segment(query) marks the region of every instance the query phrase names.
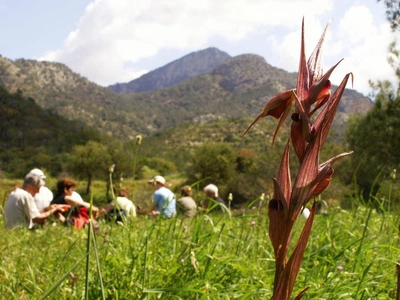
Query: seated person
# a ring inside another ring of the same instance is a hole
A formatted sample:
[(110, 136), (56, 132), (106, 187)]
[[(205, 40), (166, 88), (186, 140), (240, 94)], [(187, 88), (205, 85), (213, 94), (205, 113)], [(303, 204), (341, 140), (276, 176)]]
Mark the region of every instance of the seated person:
[[(42, 186), (37, 194), (34, 196), (34, 200), (40, 212), (43, 212), (50, 204), (53, 198), (53, 194), (51, 190), (45, 186)], [(43, 172), (39, 169), (32, 169), (29, 173), (35, 174), (39, 176), (41, 179), (45, 180), (46, 177)]]
[[(115, 215), (117, 219), (117, 221), (121, 221), (124, 219), (120, 216), (125, 214), (126, 218), (128, 218), (132, 217), (136, 217), (136, 208), (132, 201), (128, 199), (128, 194), (126, 190), (127, 189), (123, 187), (120, 191), (118, 197), (109, 204), (105, 210), (102, 210), (102, 214), (104, 214), (107, 219), (112, 218), (113, 218), (115, 212)], [(114, 188), (114, 193), (116, 193), (116, 188)]]
[(45, 184), (42, 178), (38, 175), (29, 172), (24, 179), (24, 182), (22, 188), (18, 188), (10, 194), (7, 200), (4, 211), (5, 221), (5, 228), (11, 228), (17, 226), (22, 226), (31, 229), (33, 228), (35, 224), (43, 224), (46, 219), (53, 214), (59, 212), (59, 209), (57, 205), (52, 205), (45, 208), (43, 212), (39, 211), (35, 203), (33, 198), (39, 191), (41, 187)]
[[(83, 228), (84, 225), (88, 223), (89, 219), (89, 214), (90, 204), (76, 197), (72, 197), (74, 191), (77, 183), (73, 180), (68, 178), (63, 178), (57, 181), (57, 194), (53, 200), (52, 200), (51, 204), (67, 204), (74, 208), (72, 210), (69, 214), (64, 214), (64, 218), (69, 216), (72, 218), (65, 220), (72, 223), (73, 223), (75, 228)], [(92, 206), (92, 213), (94, 218), (97, 218), (99, 211), (98, 207)], [(93, 224), (97, 226), (97, 222)]]
[(181, 198), (177, 199), (177, 206), (180, 211), (187, 217), (192, 217), (196, 214), (197, 208), (196, 202), (193, 200), (192, 196), (193, 192), (191, 187), (187, 185), (181, 187)]
[(77, 201), (79, 201), (84, 202), (84, 201), (80, 194), (78, 193), (74, 190), (72, 193), (71, 198)]
[[(208, 209), (215, 205), (216, 204), (212, 201), (209, 200), (211, 199), (221, 204), (226, 205), (223, 199), (218, 196), (218, 187), (213, 184), (208, 184), (204, 189), (205, 196), (210, 199), (208, 199), (206, 199), (203, 203), (203, 207), (204, 209)], [(221, 207), (219, 205), (217, 209), (221, 209)]]
[(161, 214), (163, 217), (170, 218), (176, 216), (176, 201), (174, 193), (167, 188), (165, 186), (166, 181), (164, 177), (157, 175), (152, 179), (147, 182), (152, 185), (154, 190), (153, 198), (153, 202), (150, 208), (149, 215), (157, 215)]

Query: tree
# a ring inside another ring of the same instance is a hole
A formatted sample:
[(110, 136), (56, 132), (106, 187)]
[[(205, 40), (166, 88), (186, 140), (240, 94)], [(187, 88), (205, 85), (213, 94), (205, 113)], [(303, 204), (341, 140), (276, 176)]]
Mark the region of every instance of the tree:
[[(388, 20), (391, 24), (391, 29), (396, 30), (400, 28), (400, 1), (396, 0), (385, 0), (383, 1), (386, 6), (386, 15)], [(382, 0), (378, 0), (379, 3)]]
[[(392, 173), (393, 169), (398, 169), (400, 165), (400, 95), (393, 99), (386, 94), (382, 93), (377, 95), (375, 103), (372, 110), (363, 116), (355, 116), (350, 121), (346, 133), (346, 139), (355, 154), (351, 157), (354, 170), (358, 169), (356, 176), (357, 183), (364, 192), (366, 198), (372, 191), (373, 184), (378, 175), (381, 173), (381, 178), (386, 178)], [(377, 189), (379, 185), (374, 186)]]
[(226, 185), (229, 180), (232, 179), (235, 173), (235, 168), (236, 156), (230, 145), (225, 143), (208, 144), (208, 143), (201, 146), (196, 150), (192, 160), (191, 166), (187, 171), (188, 178), (192, 182), (196, 182), (202, 180), (204, 185), (209, 183)]
[[(375, 193), (380, 188), (380, 183), (392, 173), (394, 169), (398, 169), (400, 162), (400, 154), (399, 150), (400, 142), (400, 131), (398, 130), (400, 123), (400, 85), (396, 88), (387, 80), (374, 82), (370, 81), (370, 85), (372, 89), (371, 97), (375, 98), (375, 103), (373, 109), (364, 116), (354, 116), (349, 123), (346, 134), (346, 139), (350, 146), (354, 151), (351, 161), (354, 169), (357, 170), (356, 177), (357, 183), (362, 191), (365, 198), (368, 198), (371, 193)], [(391, 24), (392, 31), (398, 30), (400, 23), (400, 0), (384, 0), (387, 9), (386, 12), (387, 19)], [(389, 53), (388, 62), (395, 71), (398, 78), (400, 79), (400, 51), (397, 49), (396, 42), (392, 42), (389, 46)], [(374, 183), (380, 174), (380, 179)]]
[(151, 158), (143, 158), (141, 162), (144, 165), (155, 171), (159, 174), (165, 175), (177, 172), (177, 168), (175, 164), (172, 162), (160, 157), (155, 157)]
[(105, 179), (108, 173), (109, 167), (112, 164), (110, 155), (108, 152), (107, 147), (97, 142), (90, 141), (83, 146), (75, 146), (72, 153), (69, 168), (72, 173), (79, 178), (87, 180), (87, 186), (86, 193), (89, 194), (91, 185), (93, 179), (98, 178)]
[[(113, 174), (118, 180), (122, 177), (128, 177), (132, 176), (133, 170), (133, 161), (132, 152), (128, 144), (125, 144), (120, 141), (110, 141), (107, 145), (107, 150), (110, 156), (111, 164), (115, 164), (115, 170)], [(106, 179), (108, 181), (108, 173)]]

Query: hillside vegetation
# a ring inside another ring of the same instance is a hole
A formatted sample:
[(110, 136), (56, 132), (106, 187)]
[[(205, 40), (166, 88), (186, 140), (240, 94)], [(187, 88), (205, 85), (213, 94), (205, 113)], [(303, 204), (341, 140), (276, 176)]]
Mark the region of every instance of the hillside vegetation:
[[(247, 54), (227, 59), (208, 73), (191, 77), (170, 87), (143, 93), (133, 93), (121, 95), (91, 82), (72, 71), (63, 64), (20, 59), (13, 61), (0, 57), (0, 84), (13, 93), (19, 91), (23, 96), (32, 98), (42, 108), (49, 109), (72, 120), (80, 120), (107, 135), (124, 139), (134, 139), (136, 134), (149, 135), (158, 131), (174, 127), (183, 122), (192, 122), (203, 123), (211, 120), (252, 116), (256, 116), (270, 97), (283, 90), (295, 87), (295, 73), (289, 73), (271, 66), (260, 56)], [(371, 109), (372, 103), (370, 99), (352, 90), (347, 90), (343, 96), (338, 118), (344, 122), (349, 114), (363, 113)], [(186, 61), (188, 65), (195, 62)]]
[(32, 98), (25, 99), (21, 94), (10, 94), (0, 86), (0, 118), (1, 122), (0, 131), (0, 168), (2, 172), (13, 174), (13, 176), (23, 177), (29, 169), (39, 166), (46, 166), (47, 169), (51, 169), (54, 173), (63, 171), (67, 162), (65, 154), (71, 152), (73, 146), (85, 144), (89, 140), (97, 141), (101, 140), (101, 134), (81, 121), (75, 120), (69, 120), (57, 114), (50, 110), (44, 110), (36, 104)]

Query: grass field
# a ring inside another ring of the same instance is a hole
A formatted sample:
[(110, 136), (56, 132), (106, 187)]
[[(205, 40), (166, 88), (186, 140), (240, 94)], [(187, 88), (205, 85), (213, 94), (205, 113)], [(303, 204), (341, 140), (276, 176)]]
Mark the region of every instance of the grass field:
[[(272, 247), (268, 235), (268, 218), (265, 211), (260, 216), (257, 210), (247, 210), (237, 214), (234, 210), (232, 218), (227, 214), (199, 214), (192, 220), (179, 218), (164, 220), (141, 216), (126, 224), (117, 224), (100, 221), (101, 230), (88, 245), (88, 230), (76, 231), (68, 227), (48, 225), (33, 232), (25, 230), (4, 230), (0, 224), (0, 249), (1, 253), (0, 276), (0, 299), (79, 299), (176, 299), (267, 299), (271, 297), (274, 272), (274, 259)], [(311, 286), (303, 299), (396, 299), (396, 264), (399, 259), (398, 230), (399, 216), (377, 212), (364, 206), (352, 210), (343, 210), (338, 207), (330, 209), (329, 213), (316, 215), (314, 226), (293, 295), (305, 287)], [(304, 220), (300, 219), (292, 241), (296, 241)]]

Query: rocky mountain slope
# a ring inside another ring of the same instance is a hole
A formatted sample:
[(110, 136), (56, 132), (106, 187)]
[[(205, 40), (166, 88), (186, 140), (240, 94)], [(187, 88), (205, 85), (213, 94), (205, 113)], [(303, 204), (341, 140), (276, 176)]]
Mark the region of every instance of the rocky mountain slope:
[[(0, 56), (0, 84), (12, 93), (19, 92), (25, 97), (32, 97), (38, 105), (72, 120), (80, 120), (108, 135), (125, 139), (132, 139), (137, 134), (149, 135), (158, 131), (174, 127), (184, 122), (194, 122), (203, 123), (211, 120), (247, 117), (255, 117), (262, 109), (269, 98), (281, 91), (295, 87), (296, 75), (271, 66), (261, 56), (246, 54), (226, 59), (214, 68), (210, 72), (190, 77), (170, 87), (142, 93), (119, 94), (98, 85), (75, 73), (63, 64), (20, 59), (15, 61), (9, 60)], [(371, 109), (372, 103), (370, 99), (353, 90), (346, 90), (339, 108), (338, 125), (342, 130), (348, 115), (355, 113), (363, 113)], [(177, 65), (170, 63), (170, 70), (184, 68)]]
[(121, 94), (137, 92), (144, 92), (153, 91), (157, 89), (169, 87), (191, 77), (210, 72), (214, 68), (223, 61), (231, 57), (230, 55), (215, 48), (207, 48), (207, 49), (191, 53), (183, 57), (144, 75), (137, 79), (133, 80), (128, 83), (119, 83), (109, 86), (110, 89)]

